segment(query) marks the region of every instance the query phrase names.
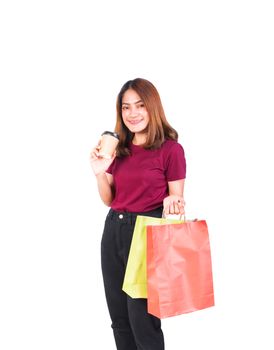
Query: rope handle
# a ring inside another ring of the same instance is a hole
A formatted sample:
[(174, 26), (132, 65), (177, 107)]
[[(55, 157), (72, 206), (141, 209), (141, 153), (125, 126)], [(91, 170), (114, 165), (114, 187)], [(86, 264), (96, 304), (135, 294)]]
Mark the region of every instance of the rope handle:
[[(181, 221), (186, 222), (186, 215), (184, 214), (180, 214), (179, 219)], [(167, 218), (163, 209), (162, 214), (162, 218), (166, 219)], [(171, 215), (179, 215), (177, 214), (168, 214)], [(182, 219), (183, 216), (183, 221)]]

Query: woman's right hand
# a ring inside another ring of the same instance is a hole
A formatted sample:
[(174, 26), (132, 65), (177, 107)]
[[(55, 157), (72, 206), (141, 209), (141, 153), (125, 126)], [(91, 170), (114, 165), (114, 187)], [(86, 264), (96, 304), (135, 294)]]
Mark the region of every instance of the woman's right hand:
[(105, 172), (111, 164), (115, 158), (116, 156), (116, 152), (111, 159), (107, 159), (100, 156), (99, 153), (100, 148), (100, 144), (99, 144), (94, 148), (93, 148), (90, 154), (90, 160), (91, 166), (95, 175), (96, 176), (102, 173), (106, 173)]

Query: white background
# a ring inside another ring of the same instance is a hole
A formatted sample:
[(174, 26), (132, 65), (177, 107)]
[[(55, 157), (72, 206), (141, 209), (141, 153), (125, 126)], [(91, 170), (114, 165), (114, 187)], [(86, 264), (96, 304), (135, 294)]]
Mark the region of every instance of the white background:
[(115, 100), (120, 88), (127, 80), (142, 77), (152, 81), (160, 93), (168, 120), (178, 131), (186, 153), (188, 167), (185, 193), (187, 216), (207, 220), (211, 239), (216, 307), (162, 321), (167, 350), (223, 349), (273, 349), (273, 275), (273, 165), (273, 99), (274, 93), (273, 12), (270, 1), (235, 0), (225, 1), (131, 1), (127, 0), (105, 1), (24, 1), (2, 0), (0, 7), (0, 111), (1, 221), (0, 264), (0, 350), (20, 349), (61, 350), (115, 349), (102, 283), (99, 251), (104, 218), (108, 209), (100, 202), (89, 161), (89, 153), (103, 130), (113, 128), (115, 123)]

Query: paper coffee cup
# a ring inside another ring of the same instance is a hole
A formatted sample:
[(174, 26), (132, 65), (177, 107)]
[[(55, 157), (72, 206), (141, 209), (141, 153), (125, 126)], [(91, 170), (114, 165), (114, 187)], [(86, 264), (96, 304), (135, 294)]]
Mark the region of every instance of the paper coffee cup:
[(99, 152), (99, 156), (100, 156), (107, 159), (111, 159), (114, 153), (119, 142), (119, 137), (117, 133), (109, 131), (106, 131), (102, 133), (101, 138), (100, 148)]

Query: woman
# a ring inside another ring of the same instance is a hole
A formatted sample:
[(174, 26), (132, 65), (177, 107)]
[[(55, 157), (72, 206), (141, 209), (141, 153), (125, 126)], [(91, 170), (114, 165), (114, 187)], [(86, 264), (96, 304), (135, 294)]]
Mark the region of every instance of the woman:
[(119, 134), (120, 138), (116, 153), (111, 160), (99, 157), (99, 145), (91, 153), (91, 165), (97, 180), (98, 188), (101, 199), (106, 205), (111, 207), (106, 219), (101, 246), (101, 256), (102, 268), (106, 298), (110, 314), (117, 350), (131, 350), (135, 349), (150, 350), (164, 350), (164, 340), (159, 319), (147, 313), (147, 299), (132, 299), (121, 290), (135, 222), (137, 214), (157, 217), (161, 217), (164, 209), (164, 214), (184, 214), (184, 201), (183, 196), (186, 167), (183, 147), (177, 142), (178, 134), (169, 124), (166, 119), (159, 95), (154, 85), (145, 79), (137, 78), (124, 84), (117, 98), (117, 118), (115, 132)]

